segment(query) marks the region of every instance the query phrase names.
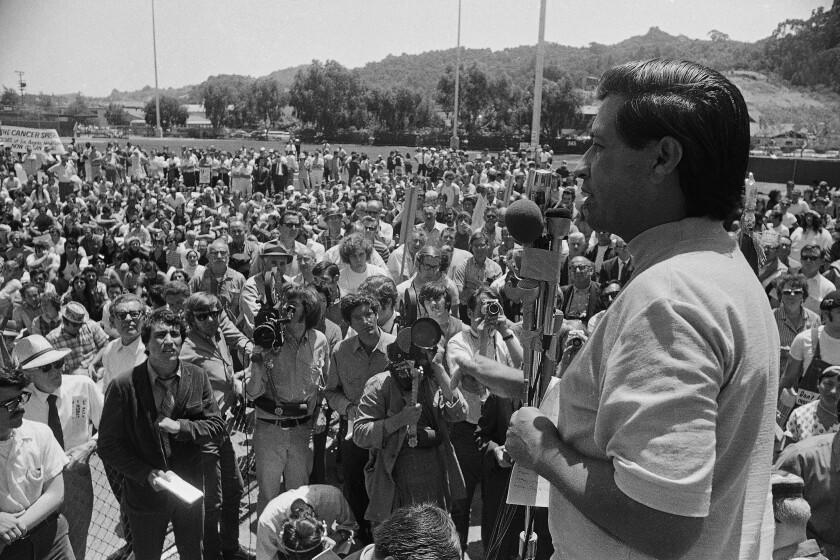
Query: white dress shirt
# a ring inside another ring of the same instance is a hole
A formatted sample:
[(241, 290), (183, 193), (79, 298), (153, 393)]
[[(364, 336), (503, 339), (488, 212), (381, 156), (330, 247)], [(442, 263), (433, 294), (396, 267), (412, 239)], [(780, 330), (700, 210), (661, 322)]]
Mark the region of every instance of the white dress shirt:
[[(103, 394), (92, 379), (84, 375), (62, 375), (62, 385), (54, 393), (57, 397), (56, 405), (61, 422), (65, 449), (68, 450), (88, 442), (92, 436), (92, 427), (98, 428), (104, 401)], [(33, 383), (29, 388), (32, 395), (30, 400), (25, 406), (25, 419), (46, 424), (48, 423), (49, 406), (47, 399), (49, 395), (36, 388)]]

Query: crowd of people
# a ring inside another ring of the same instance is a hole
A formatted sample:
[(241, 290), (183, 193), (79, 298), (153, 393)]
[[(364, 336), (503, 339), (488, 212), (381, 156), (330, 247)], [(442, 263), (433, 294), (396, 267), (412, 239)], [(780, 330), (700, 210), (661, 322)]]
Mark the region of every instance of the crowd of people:
[[(119, 534), (127, 541), (122, 553), (140, 559), (159, 557), (170, 521), (181, 558), (242, 558), (249, 554), (238, 545), (239, 516), (244, 487), (230, 433), (230, 418), (245, 413), (254, 416), (252, 440), (258, 486), (258, 558), (287, 554), (283, 533), (295, 498), (305, 500), (330, 525), (329, 536), (348, 552), (373, 542), (374, 530), (401, 507), (432, 503), (452, 514), (462, 548), (466, 546), (472, 499), (478, 487), (486, 494), (482, 526), (488, 543), (505, 496), (482, 479), (503, 480), (510, 470), (502, 452), (506, 406), (485, 417), (478, 387), (450, 388), (456, 357), (491, 351), (511, 365), (522, 363), (522, 348), (513, 331), (518, 305), (504, 296), (504, 285), (516, 282), (521, 250), (503, 225), (505, 198), (521, 196), (529, 169), (544, 169), (569, 188), (562, 198), (569, 206), (577, 191), (567, 165), (552, 166), (549, 153), (536, 162), (513, 150), (491, 155), (422, 148), (375, 159), (324, 145), (307, 154), (292, 140), (284, 147), (223, 151), (185, 148), (178, 155), (131, 144), (98, 147), (72, 142), (64, 154), (2, 152), (1, 178), (4, 212), (0, 232), (4, 261), (0, 314), (12, 355), (5, 384), (16, 395), (3, 401), (12, 415), (26, 410), (16, 436), (34, 428), (29, 420), (47, 425), (64, 453), (51, 449), (50, 479), (63, 470), (64, 505), (47, 516), (70, 538), (62, 553), (84, 559), (94, 503), (88, 456), (97, 450), (122, 513)], [(414, 404), (406, 406), (405, 364), (388, 353), (399, 332), (424, 316), (433, 319), (441, 330), (440, 350), (428, 364)], [(610, 278), (612, 251), (576, 247), (573, 252), (593, 261), (563, 279), (587, 274)], [(163, 490), (170, 471), (204, 492), (203, 501), (186, 506)], [(341, 491), (327, 484), (325, 461), (327, 442), (337, 451)], [(34, 539), (0, 525), (0, 537), (9, 543), (4, 558)], [(514, 553), (517, 530), (510, 529), (504, 554)], [(14, 514), (37, 503), (34, 497), (3, 512)], [(415, 193), (411, 217), (404, 219), (407, 193)], [(629, 275), (627, 254), (613, 276)], [(487, 313), (490, 302), (502, 302), (506, 312)], [(569, 306), (583, 319), (586, 312), (574, 297)], [(407, 426), (416, 426), (416, 443), (407, 444)]]
[[(578, 357), (565, 388), (594, 382), (578, 371), (602, 372), (615, 365), (593, 348), (621, 349), (626, 371), (646, 372), (657, 359), (671, 368), (676, 357), (696, 364), (700, 374), (685, 381), (705, 391), (710, 362), (724, 361), (733, 373), (761, 381), (750, 399), (723, 403), (739, 413), (717, 420), (729, 433), (762, 417), (763, 390), (775, 398), (776, 352), (782, 361), (774, 461), (781, 471), (772, 484), (779, 559), (806, 550), (840, 558), (834, 460), (840, 429), (840, 237), (835, 238), (840, 192), (824, 183), (800, 190), (795, 184), (760, 201), (752, 236), (738, 231), (738, 221), (704, 222), (664, 194), (655, 199), (675, 209), (670, 230), (648, 235), (639, 223), (608, 230), (590, 226), (610, 223), (610, 203), (584, 185), (596, 181), (597, 154), (610, 142), (607, 117), (599, 116), (595, 144), (576, 171), (542, 151), (535, 160), (512, 149), (493, 154), (426, 148), (374, 158), (325, 144), (307, 154), (297, 144), (230, 151), (184, 147), (179, 153), (132, 144), (99, 147), (73, 142), (62, 155), (2, 152), (0, 317), (11, 354), (0, 378), (0, 456), (12, 475), (0, 481), (0, 558), (84, 558), (93, 502), (89, 455), (98, 452), (122, 513), (118, 531), (127, 543), (122, 552), (141, 560), (159, 558), (170, 522), (181, 559), (248, 558), (239, 544), (239, 512), (245, 490), (228, 421), (236, 414), (253, 414), (252, 440), (258, 489), (257, 558), (313, 558), (329, 544), (340, 555), (405, 559), (421, 548), (406, 548), (398, 536), (412, 534), (437, 550), (427, 558), (459, 558), (467, 543), (473, 497), (481, 491), (481, 538), (489, 557), (515, 558), (524, 512), (504, 503), (512, 465), (508, 428), (520, 402), (482, 375), (496, 367), (520, 370), (527, 350), (519, 292), (524, 250), (503, 226), (506, 209), (526, 192), (529, 173), (541, 173), (559, 187), (550, 204), (568, 209), (574, 224), (561, 244), (556, 308), (564, 313), (557, 377)], [(658, 296), (677, 287), (638, 278), (665, 241), (690, 243), (681, 293), (690, 294), (701, 274), (710, 284), (732, 282), (732, 296), (774, 317), (781, 346), (760, 315), (736, 317), (712, 288), (683, 308)], [(624, 448), (656, 450), (638, 416), (621, 421), (620, 405), (592, 402), (593, 388), (580, 402), (567, 403), (560, 429), (575, 431), (603, 405), (595, 430), (624, 430)], [(704, 269), (696, 248), (712, 239), (719, 254), (732, 239), (756, 239), (754, 270), (768, 298), (754, 298), (743, 270), (723, 259)], [(748, 469), (733, 453), (745, 445), (755, 457), (771, 456), (755, 433), (750, 442), (718, 441), (720, 467), (741, 482)], [(676, 491), (663, 489), (650, 507), (687, 518), (708, 516), (708, 496), (681, 502)], [(673, 444), (703, 471), (716, 444), (700, 429), (695, 439), (667, 434)], [(771, 489), (750, 481), (748, 489), (715, 499), (716, 512), (744, 507), (724, 500), (761, 501)], [(676, 391), (629, 374), (621, 383), (626, 396), (650, 390), (648, 402)], [(535, 514), (536, 558), (548, 558), (554, 549), (544, 509)], [(635, 486), (624, 494), (651, 493), (655, 484), (625, 463), (613, 476)], [(662, 140), (656, 161), (666, 170), (651, 185), (675, 177), (676, 145)], [(744, 359), (735, 349), (744, 324), (753, 329), (753, 349), (767, 349), (760, 358)], [(407, 329), (435, 332), (434, 342), (419, 350), (404, 346)], [(612, 551), (614, 542), (597, 540), (591, 515), (575, 529), (594, 538), (588, 546)], [(325, 459), (329, 444), (337, 454), (339, 485), (329, 484)], [(203, 500), (182, 500), (181, 479), (202, 491)], [(720, 347), (709, 348), (691, 338), (696, 324)], [(633, 330), (632, 343), (618, 338), (617, 317)], [(679, 422), (691, 409), (659, 409)], [(676, 456), (667, 453), (654, 468), (671, 469)], [(731, 317), (732, 331), (716, 330), (721, 316)], [(603, 115), (614, 106), (608, 91)], [(723, 209), (708, 214), (723, 221)]]

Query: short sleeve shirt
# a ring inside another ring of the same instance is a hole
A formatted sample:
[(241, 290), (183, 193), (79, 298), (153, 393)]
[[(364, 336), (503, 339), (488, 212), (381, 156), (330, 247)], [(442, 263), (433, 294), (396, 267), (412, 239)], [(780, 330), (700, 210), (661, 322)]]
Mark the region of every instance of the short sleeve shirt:
[[(584, 455), (613, 463), (615, 483), (626, 496), (651, 508), (675, 515), (708, 518), (695, 542), (682, 557), (686, 559), (727, 558), (755, 559), (772, 549), (772, 514), (768, 494), (779, 364), (778, 331), (761, 284), (719, 222), (701, 218), (691, 218), (650, 228), (629, 242), (637, 265), (635, 275), (612, 305), (560, 381), (558, 429), (563, 440)], [(552, 486), (549, 509), (549, 523), (559, 558), (648, 558), (599, 529)]]
[(7, 513), (19, 513), (27, 509), (43, 494), (46, 484), (62, 472), (68, 460), (63, 450), (47, 425), (24, 419), (22, 425), (14, 431), (9, 439), (0, 443), (0, 511)]
[[(790, 348), (790, 355), (792, 359), (802, 362), (803, 372), (807, 370), (813, 358), (814, 350), (812, 346), (812, 333), (810, 329), (800, 333), (794, 338)], [(840, 340), (827, 335), (824, 331), (824, 327), (820, 326), (818, 329), (818, 337), (821, 357), (823, 361), (833, 365), (840, 365)]]

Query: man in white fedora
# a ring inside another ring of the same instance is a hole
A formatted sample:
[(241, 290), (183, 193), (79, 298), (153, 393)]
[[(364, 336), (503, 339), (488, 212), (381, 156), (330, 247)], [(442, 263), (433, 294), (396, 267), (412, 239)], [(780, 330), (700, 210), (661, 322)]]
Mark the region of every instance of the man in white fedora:
[(65, 451), (69, 462), (64, 470), (65, 494), (62, 510), (68, 521), (70, 542), (77, 560), (85, 559), (87, 536), (93, 510), (93, 489), (88, 459), (96, 447), (96, 438), (92, 433), (92, 428), (98, 428), (104, 400), (102, 392), (90, 377), (83, 375), (63, 375), (66, 357), (71, 351), (67, 349), (56, 350), (42, 335), (30, 335), (17, 341), (12, 352), (12, 357), (20, 366), (23, 372), (31, 381), (30, 391), (32, 396), (25, 409), (25, 419), (48, 425), (56, 439)]

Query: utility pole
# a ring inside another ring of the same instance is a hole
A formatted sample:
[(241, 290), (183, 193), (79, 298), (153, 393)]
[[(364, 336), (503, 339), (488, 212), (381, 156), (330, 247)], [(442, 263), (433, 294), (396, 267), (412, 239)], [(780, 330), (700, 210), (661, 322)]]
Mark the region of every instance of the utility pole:
[(454, 97), (454, 105), (453, 128), (450, 143), (450, 148), (456, 151), (459, 147), (458, 127), (459, 125), (459, 99), (460, 65), (461, 54), (460, 45), (461, 21), (461, 0), (458, 0), (458, 20), (457, 35), (456, 58), (455, 78)]
[(155, 75), (155, 95), (156, 117), (156, 133), (157, 137), (162, 138), (163, 136), (163, 132), (161, 126), (159, 97), (158, 74), (156, 46), (155, 0), (151, 0), (152, 12), (153, 36), (154, 71)]
[(22, 71), (15, 71), (16, 75), (17, 73), (19, 77), (19, 85), (21, 100), (21, 105), (23, 102), (24, 92), (27, 85), (25, 81), (23, 80), (24, 72)]
[(533, 156), (539, 167), (540, 138), (541, 120), (542, 88), (545, 48), (544, 42), (546, 11), (546, 0), (541, 0), (540, 6), (539, 32), (536, 57), (534, 95), (530, 146)]

